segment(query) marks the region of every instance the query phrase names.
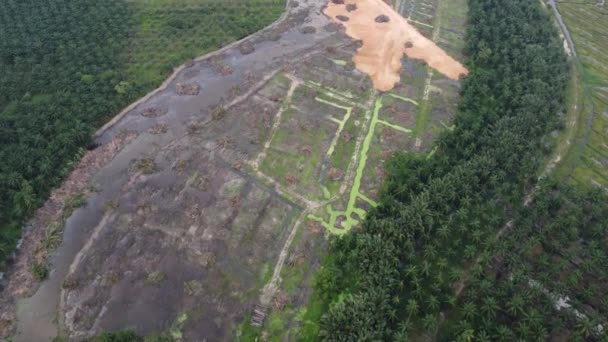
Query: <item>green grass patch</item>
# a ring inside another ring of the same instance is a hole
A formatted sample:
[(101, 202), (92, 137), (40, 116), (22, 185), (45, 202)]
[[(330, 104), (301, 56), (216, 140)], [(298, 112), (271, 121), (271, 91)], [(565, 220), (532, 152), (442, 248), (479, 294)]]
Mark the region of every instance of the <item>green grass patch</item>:
[[(593, 188), (598, 185), (608, 186), (608, 167), (606, 167), (608, 151), (608, 130), (608, 119), (602, 114), (608, 111), (608, 101), (602, 97), (602, 87), (608, 86), (608, 37), (604, 32), (602, 24), (605, 20), (605, 13), (595, 6), (596, 2), (589, 1), (584, 4), (571, 4), (563, 2), (559, 2), (559, 9), (572, 35), (579, 59), (574, 61), (573, 75), (578, 84), (571, 86), (570, 94), (568, 99), (572, 106), (576, 105), (578, 117), (576, 123), (576, 132), (572, 141), (572, 147), (568, 149), (563, 161), (556, 170), (556, 175), (563, 179), (569, 179), (580, 186), (587, 188)], [(592, 122), (590, 118), (591, 112), (595, 112)], [(578, 102), (573, 95), (578, 95)]]

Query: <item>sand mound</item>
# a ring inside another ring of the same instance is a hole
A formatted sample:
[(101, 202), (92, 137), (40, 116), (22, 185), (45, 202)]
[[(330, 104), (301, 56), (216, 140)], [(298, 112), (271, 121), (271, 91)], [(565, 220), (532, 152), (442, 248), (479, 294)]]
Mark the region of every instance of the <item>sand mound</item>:
[[(357, 69), (367, 74), (371, 77), (375, 88), (382, 91), (387, 91), (393, 88), (400, 79), (401, 59), (404, 53), (411, 58), (424, 60), (430, 66), (450, 78), (456, 80), (462, 75), (467, 75), (468, 71), (462, 64), (448, 55), (432, 41), (421, 34), (409, 23), (382, 0), (345, 0), (343, 4), (338, 4), (330, 0), (324, 12), (329, 17), (345, 26), (347, 34), (354, 39), (364, 42), (353, 59)], [(356, 10), (348, 11), (353, 7), (348, 5), (356, 5)], [(376, 18), (383, 18), (382, 22), (377, 22)]]

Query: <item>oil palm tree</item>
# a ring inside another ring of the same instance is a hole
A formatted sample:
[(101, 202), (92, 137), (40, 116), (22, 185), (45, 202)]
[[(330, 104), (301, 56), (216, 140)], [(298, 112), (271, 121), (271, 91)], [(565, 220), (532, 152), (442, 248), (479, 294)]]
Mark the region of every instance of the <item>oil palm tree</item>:
[(446, 258), (442, 257), (440, 257), (437, 262), (437, 265), (438, 269), (442, 271), (446, 269), (448, 265), (448, 262)]
[(499, 307), (495, 298), (490, 296), (484, 298), (482, 302), (481, 309), (482, 314), (486, 317), (492, 318), (495, 317), (496, 313), (499, 308)]
[(596, 325), (589, 319), (581, 319), (577, 322), (576, 327), (576, 331), (578, 334), (586, 339), (590, 337), (594, 334), (595, 328)]
[(514, 316), (520, 315), (524, 313), (525, 302), (524, 302), (522, 297), (518, 294), (515, 294), (511, 299), (511, 300), (507, 302), (506, 309), (507, 307), (507, 312)]
[(422, 320), (422, 324), (425, 330), (430, 331), (434, 330), (436, 328), (437, 324), (437, 319), (435, 315), (433, 314), (428, 314), (424, 316)]
[(433, 295), (429, 295), (427, 302), (427, 304), (429, 311), (434, 312), (439, 309), (440, 302), (439, 301), (437, 297)]
[(510, 328), (505, 325), (499, 325), (496, 330), (495, 335), (495, 340), (500, 341), (513, 341), (513, 333)]
[(472, 302), (467, 302), (462, 306), (461, 311), (462, 313), (464, 318), (470, 320), (474, 318), (477, 312), (477, 310), (476, 305)]
[(457, 341), (460, 342), (470, 342), (474, 340), (475, 335), (475, 331), (472, 329), (466, 329), (458, 336)]
[(481, 342), (490, 342), (491, 340), (490, 335), (484, 330), (483, 330), (479, 332), (476, 337), (476, 341)]

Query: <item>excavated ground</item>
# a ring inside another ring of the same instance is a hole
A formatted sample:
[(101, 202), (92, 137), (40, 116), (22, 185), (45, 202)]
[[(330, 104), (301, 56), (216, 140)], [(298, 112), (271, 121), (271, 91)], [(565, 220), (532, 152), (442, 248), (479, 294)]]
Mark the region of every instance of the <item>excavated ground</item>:
[[(97, 136), (102, 147), (116, 144), (117, 138), (129, 135), (112, 158), (103, 162), (85, 182), (93, 191), (85, 204), (66, 221), (62, 243), (51, 260), (53, 272), (32, 296), (18, 302), (16, 341), (46, 341), (58, 334), (77, 341), (102, 331), (129, 328), (139, 333), (162, 332), (184, 340), (236, 340), (246, 324), (264, 324), (267, 315), (285, 314), (288, 327), (294, 323), (294, 314), (307, 300), (310, 277), (323, 251), (327, 234), (342, 234), (357, 227), (367, 210), (375, 204), (384, 170), (383, 164), (395, 150), (429, 153), (426, 147), (447, 126), (454, 112), (459, 83), (435, 72), (425, 62), (404, 59), (396, 72), (401, 80), (390, 92), (378, 92), (366, 72), (358, 70), (352, 59), (362, 47), (321, 11), (326, 0), (289, 1), (287, 15), (275, 24), (237, 44), (186, 66), (160, 90), (130, 108)], [(414, 7), (428, 19), (419, 29), (436, 26), (428, 35), (438, 44), (432, 48), (449, 52), (459, 59), (464, 21), (450, 6), (464, 6), (465, 0), (442, 6), (442, 0), (402, 1), (394, 5), (404, 17), (403, 1)], [(456, 34), (439, 41), (439, 30), (448, 27)]]

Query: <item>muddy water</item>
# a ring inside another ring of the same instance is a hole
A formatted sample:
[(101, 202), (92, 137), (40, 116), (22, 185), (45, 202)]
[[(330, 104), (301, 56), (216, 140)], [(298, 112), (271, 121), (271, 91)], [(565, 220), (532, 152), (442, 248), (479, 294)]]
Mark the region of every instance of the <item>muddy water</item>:
[[(96, 210), (89, 210), (85, 208), (74, 213), (66, 223), (62, 245), (52, 259), (53, 270), (48, 280), (43, 282), (34, 296), (22, 300), (18, 303), (17, 314), (18, 319), (16, 341), (48, 341), (57, 335), (57, 311), (63, 278), (67, 273), (73, 258), (86, 241), (90, 231), (102, 217), (101, 213)], [(96, 196), (88, 201), (88, 206), (98, 207), (97, 203), (103, 203), (104, 196)]]
[[(50, 341), (57, 335), (60, 319), (58, 312), (62, 284), (76, 255), (87, 241), (92, 231), (102, 219), (104, 214), (103, 206), (108, 201), (113, 199), (120, 191), (128, 176), (125, 170), (129, 165), (131, 160), (138, 157), (147, 150), (146, 146), (151, 143), (161, 143), (156, 136), (144, 135), (140, 144), (132, 144), (126, 148), (93, 179), (96, 184), (103, 184), (103, 191), (89, 198), (85, 207), (78, 210), (67, 220), (64, 228), (63, 241), (51, 259), (52, 271), (48, 279), (44, 282), (33, 296), (22, 300), (18, 303), (17, 314), (17, 333), (14, 340), (27, 342), (34, 341)], [(168, 143), (173, 136), (169, 134), (163, 137), (164, 142)]]
[[(266, 75), (286, 65), (330, 37), (333, 33), (323, 28), (330, 22), (320, 12), (325, 0), (301, 0), (296, 8), (294, 2), (288, 1), (289, 14), (278, 26), (274, 25), (248, 38), (255, 47), (255, 51), (247, 56), (240, 53), (238, 46), (230, 47), (214, 58), (215, 65), (208, 60), (203, 59), (182, 70), (166, 89), (156, 94), (127, 114), (98, 138), (100, 143), (106, 143), (119, 132), (125, 129), (143, 133), (96, 175), (93, 182), (102, 190), (88, 199), (87, 205), (74, 213), (66, 222), (62, 243), (51, 260), (53, 269), (48, 280), (44, 282), (33, 296), (19, 301), (17, 312), (17, 332), (14, 341), (50, 341), (56, 336), (62, 320), (59, 308), (62, 294), (62, 284), (76, 256), (88, 240), (92, 232), (104, 216), (103, 206), (108, 201), (117, 197), (128, 180), (128, 170), (130, 161), (143, 155), (153, 155), (175, 138), (184, 134), (190, 121), (203, 119), (209, 108), (228, 101), (230, 89), (243, 84), (247, 75), (252, 74), (261, 79)], [(175, 90), (176, 83), (197, 83), (201, 88), (198, 96), (178, 96)], [(167, 114), (154, 118), (140, 116), (142, 109), (153, 106), (167, 108)], [(163, 135), (151, 135), (144, 132), (158, 123), (168, 124), (169, 132)], [(217, 62), (232, 68), (232, 74), (222, 76), (217, 70)], [(280, 32), (281, 36), (277, 41), (263, 38), (271, 31)], [(301, 34), (301, 29), (306, 26), (316, 27), (316, 34)], [(303, 14), (302, 10), (308, 10), (308, 14)]]

